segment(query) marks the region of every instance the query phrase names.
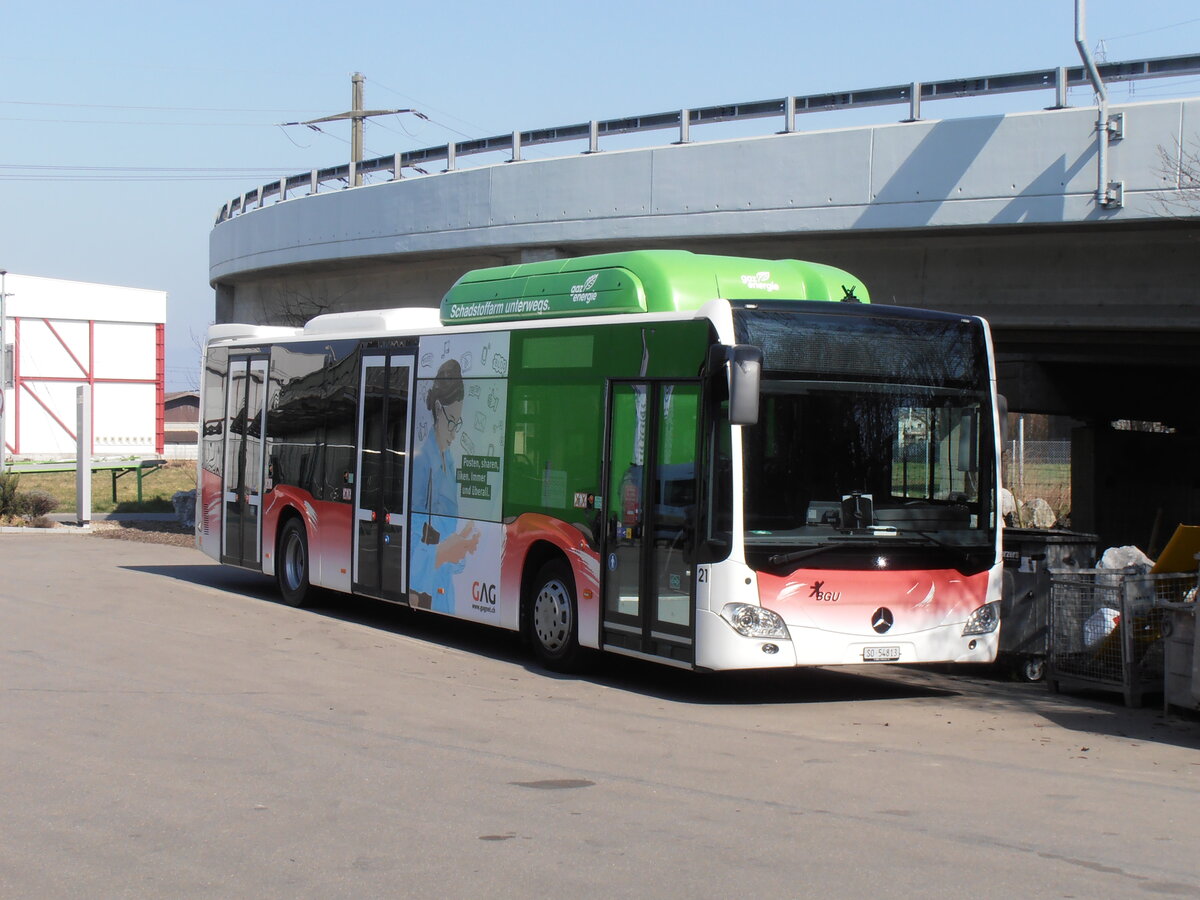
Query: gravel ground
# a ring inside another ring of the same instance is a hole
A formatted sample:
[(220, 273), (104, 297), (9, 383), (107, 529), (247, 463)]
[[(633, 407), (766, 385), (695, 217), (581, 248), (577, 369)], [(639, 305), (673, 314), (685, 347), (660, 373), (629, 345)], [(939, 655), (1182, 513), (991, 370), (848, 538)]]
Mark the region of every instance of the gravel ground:
[[(182, 525), (173, 520), (100, 520), (92, 520), (87, 535), (109, 539), (186, 546), (195, 546), (195, 533), (192, 527)], [(68, 529), (78, 531), (78, 527), (74, 522), (60, 521), (47, 517), (36, 522), (5, 517), (0, 519), (0, 529), (12, 530)]]
[(167, 544), (178, 546), (195, 546), (195, 534), (193, 529), (174, 522), (151, 521), (137, 522), (115, 522), (101, 521), (92, 523), (91, 527), (93, 536), (110, 539)]

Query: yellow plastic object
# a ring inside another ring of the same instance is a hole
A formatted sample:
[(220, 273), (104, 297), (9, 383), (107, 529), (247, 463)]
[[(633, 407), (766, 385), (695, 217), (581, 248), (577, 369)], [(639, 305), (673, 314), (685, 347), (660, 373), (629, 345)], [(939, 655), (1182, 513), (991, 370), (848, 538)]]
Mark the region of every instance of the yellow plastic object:
[(1200, 551), (1200, 525), (1184, 525), (1180, 524), (1151, 570), (1151, 574), (1182, 573), (1193, 573), (1197, 571), (1197, 561), (1196, 556)]

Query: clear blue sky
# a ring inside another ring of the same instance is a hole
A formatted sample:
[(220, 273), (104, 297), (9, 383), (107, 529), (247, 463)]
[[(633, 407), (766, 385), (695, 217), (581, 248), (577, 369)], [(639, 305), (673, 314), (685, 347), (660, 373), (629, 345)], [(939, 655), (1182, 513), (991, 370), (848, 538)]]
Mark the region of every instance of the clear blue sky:
[[(450, 5), (231, 1), (69, 2), (4, 3), (0, 31), (0, 267), (17, 273), (168, 290), (167, 369), (169, 390), (196, 385), (197, 343), (214, 315), (208, 278), (208, 237), (216, 210), (230, 197), (277, 177), (346, 161), (349, 124), (327, 124), (324, 134), (276, 124), (343, 111), (350, 105), (350, 74), (365, 74), (367, 108), (415, 107), (431, 117), (430, 123), (400, 115), (367, 125), (367, 156), (534, 128), (696, 106), (1079, 64), (1074, 44), (1074, 0), (883, 0), (702, 2), (684, 5), (608, 0), (603, 3), (533, 0), (518, 4), (468, 0)], [(1114, 60), (1200, 52), (1200, 4), (1193, 0), (1089, 0), (1087, 30), (1090, 46)], [(1200, 79), (1138, 83), (1132, 99), (1200, 93)], [(992, 113), (994, 101), (955, 101), (924, 106), (926, 118)], [(1006, 109), (1036, 109), (1053, 98), (1017, 94), (1004, 100)], [(1072, 105), (1090, 105), (1091, 91), (1072, 91)], [(906, 111), (891, 107), (873, 115), (898, 120)], [(1112, 98), (1128, 100), (1130, 90), (1119, 85)], [(528, 158), (557, 152), (541, 147)]]

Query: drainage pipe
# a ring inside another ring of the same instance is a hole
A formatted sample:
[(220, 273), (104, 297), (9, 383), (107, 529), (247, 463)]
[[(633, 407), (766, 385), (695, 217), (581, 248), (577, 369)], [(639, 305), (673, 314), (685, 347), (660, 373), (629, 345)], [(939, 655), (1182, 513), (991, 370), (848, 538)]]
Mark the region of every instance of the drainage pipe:
[(1097, 126), (1098, 153), (1096, 203), (1104, 208), (1109, 202), (1108, 179), (1108, 153), (1109, 135), (1107, 110), (1108, 102), (1107, 92), (1087, 45), (1085, 32), (1086, 0), (1075, 0), (1075, 44), (1097, 96), (1099, 107)]

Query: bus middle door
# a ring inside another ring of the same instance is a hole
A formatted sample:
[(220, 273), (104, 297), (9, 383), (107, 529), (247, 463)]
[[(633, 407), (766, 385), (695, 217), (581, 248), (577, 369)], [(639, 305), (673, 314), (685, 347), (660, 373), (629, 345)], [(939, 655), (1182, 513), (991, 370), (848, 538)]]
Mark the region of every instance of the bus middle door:
[(410, 405), (414, 368), (414, 355), (410, 352), (376, 352), (364, 354), (360, 382), (356, 452), (355, 509), (352, 588), (355, 592), (390, 600), (405, 600), (406, 519), (408, 504), (408, 470)]

